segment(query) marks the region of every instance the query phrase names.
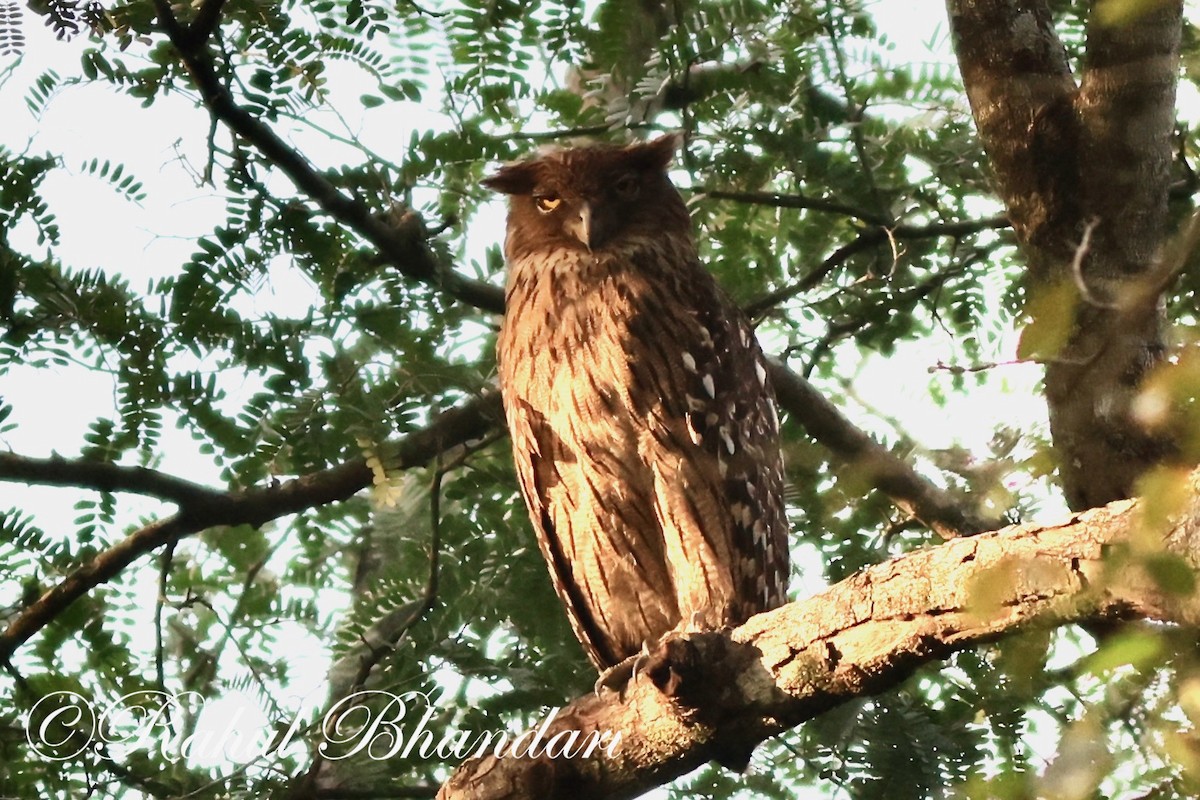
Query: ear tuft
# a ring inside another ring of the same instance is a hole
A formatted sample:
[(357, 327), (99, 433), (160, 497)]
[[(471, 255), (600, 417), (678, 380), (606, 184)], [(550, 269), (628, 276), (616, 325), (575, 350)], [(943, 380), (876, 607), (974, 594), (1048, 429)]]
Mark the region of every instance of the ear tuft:
[(626, 148), (626, 155), (638, 169), (649, 171), (653, 170), (665, 172), (671, 164), (677, 151), (682, 143), (682, 136), (676, 132), (660, 136), (646, 142), (641, 142), (630, 145)]
[(535, 166), (529, 162), (516, 162), (502, 166), (493, 174), (483, 179), (481, 183), (484, 187), (497, 192), (509, 195), (526, 195), (532, 193), (536, 181)]

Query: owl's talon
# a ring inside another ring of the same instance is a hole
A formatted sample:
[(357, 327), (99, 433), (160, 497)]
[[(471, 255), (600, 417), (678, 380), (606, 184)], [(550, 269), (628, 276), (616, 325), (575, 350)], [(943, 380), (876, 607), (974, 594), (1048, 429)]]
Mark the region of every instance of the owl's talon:
[(600, 673), (594, 684), (594, 691), (597, 696), (603, 695), (605, 690), (621, 694), (632, 677), (632, 663), (636, 656), (626, 659)]
[(631, 682), (636, 681), (640, 671), (649, 658), (649, 650), (645, 644), (641, 652), (630, 656), (613, 666), (601, 672), (594, 685), (595, 694), (602, 695), (604, 690), (615, 692), (623, 699), (625, 690)]

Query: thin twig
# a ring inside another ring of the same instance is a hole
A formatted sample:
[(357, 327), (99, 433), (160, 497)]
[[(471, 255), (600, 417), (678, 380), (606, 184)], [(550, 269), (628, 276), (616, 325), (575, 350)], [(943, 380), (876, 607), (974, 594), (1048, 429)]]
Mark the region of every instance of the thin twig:
[(431, 527), (429, 573), (425, 593), (425, 604), (422, 616), (431, 610), (436, 601), (438, 591), (439, 579), (441, 529), (441, 486), (445, 470), (442, 465), (442, 455), (440, 451), (435, 462), (430, 491), (430, 523)]
[(803, 195), (790, 195), (767, 192), (743, 192), (693, 187), (691, 192), (717, 200), (724, 200), (741, 203), (779, 208), (810, 210), (855, 218), (872, 225), (885, 226), (891, 222), (877, 214), (832, 200), (808, 197)]
[(875, 231), (868, 231), (861, 234), (849, 243), (838, 248), (819, 265), (799, 280), (789, 285), (777, 289), (746, 305), (745, 310), (750, 317), (756, 318), (785, 302), (815, 288), (836, 268), (846, 261), (853, 255), (866, 250), (878, 243), (882, 237), (877, 236)]
[(936, 372), (943, 371), (959, 375), (987, 371), (1001, 367), (1032, 364), (1040, 364), (1045, 362), (1035, 359), (1013, 359), (1004, 361), (990, 362), (984, 362), (971, 365), (951, 365), (939, 360), (936, 364), (927, 368), (927, 372), (931, 374)]
[(156, 687), (159, 692), (166, 694), (165, 675), (165, 644), (163, 632), (163, 612), (166, 599), (173, 556), (175, 549), (175, 543), (169, 543), (163, 550), (160, 559), (158, 582), (158, 591), (155, 603), (154, 617), (155, 639), (155, 667)]
[(847, 119), (851, 138), (865, 180), (878, 214), (887, 216), (886, 206), (881, 197), (869, 158), (863, 133), (863, 121), (865, 117), (865, 105), (860, 105), (854, 100), (843, 51), (838, 21), (834, 17), (833, 5), (830, 0), (826, 0), (825, 8), (828, 21), (826, 26), (837, 69), (837, 81), (843, 93), (848, 109)]
[(746, 305), (745, 310), (752, 317), (756, 317), (785, 302), (816, 287), (829, 274), (852, 256), (884, 241), (893, 240), (897, 241), (944, 237), (959, 237), (992, 229), (1008, 228), (1011, 224), (1006, 216), (1000, 215), (981, 219), (919, 225), (901, 224), (891, 228), (874, 228), (865, 230), (851, 242), (839, 248), (817, 267), (794, 283), (777, 289)]
[[(407, 603), (377, 622), (360, 637), (361, 650), (353, 677), (344, 684), (331, 681), (331, 693), (326, 712), (321, 716), (325, 730), (336, 729), (340, 719), (351, 708), (343, 706), (342, 701), (353, 696), (364, 687), (371, 673), (386, 653), (393, 652), (401, 639), (434, 608), (438, 593), (441, 535), (441, 513), (440, 508), (442, 479), (448, 471), (462, 465), (469, 454), (487, 445), (477, 443), (472, 445), (462, 445), (449, 466), (444, 464), (445, 451), (439, 448), (432, 470), (430, 493), (430, 514), (431, 518), (429, 571), (425, 587), (419, 601)], [(289, 797), (296, 798), (308, 797), (319, 779), (326, 760), (319, 749), (314, 749), (312, 763), (301, 778), (296, 781)], [(403, 614), (402, 621), (392, 621), (397, 613)], [(355, 653), (343, 657), (342, 661), (356, 658)], [(493, 436), (484, 438), (494, 442)]]
[(1092, 235), (1101, 220), (1093, 218), (1086, 223), (1080, 242), (1075, 248), (1070, 267), (1070, 273), (1081, 298), (1090, 306), (1110, 310), (1118, 310), (1124, 305), (1118, 302), (1102, 300), (1094, 295), (1087, 283), (1083, 270), (1083, 263), (1090, 251)]

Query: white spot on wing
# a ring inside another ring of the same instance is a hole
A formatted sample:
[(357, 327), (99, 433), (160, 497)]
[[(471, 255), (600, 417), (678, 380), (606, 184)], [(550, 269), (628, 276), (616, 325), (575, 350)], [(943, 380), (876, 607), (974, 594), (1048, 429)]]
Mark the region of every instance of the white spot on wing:
[(691, 353), (685, 351), (682, 355), (682, 360), (686, 370), (693, 373), (696, 372), (696, 362)]
[(710, 374), (703, 375), (702, 383), (705, 390), (711, 398), (715, 399), (715, 384), (713, 378)]

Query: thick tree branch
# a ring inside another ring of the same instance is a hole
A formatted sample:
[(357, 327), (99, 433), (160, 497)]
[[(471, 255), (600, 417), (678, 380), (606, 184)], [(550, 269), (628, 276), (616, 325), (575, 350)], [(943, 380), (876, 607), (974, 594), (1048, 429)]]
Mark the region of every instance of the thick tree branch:
[(1200, 623), (1200, 597), (1172, 595), (1159, 587), (1144, 566), (1168, 552), (1196, 569), (1200, 559), (1200, 485), (1193, 474), (1191, 501), (1167, 531), (1147, 531), (1139, 502), (1122, 501), (1051, 526), (1017, 526), (919, 551), (868, 569), (812, 597), (755, 617), (731, 634), (696, 634), (662, 642), (624, 695), (585, 696), (563, 710), (542, 737), (543, 746), (561, 731), (619, 731), (624, 738), (611, 756), (599, 749), (589, 757), (477, 759), (465, 762), (440, 791), (439, 798), (628, 798), (675, 778), (710, 760), (744, 759), (750, 747), (850, 699), (884, 691), (908, 677), (916, 668), (1023, 628), (1111, 618), (1141, 618), (1191, 624)]
[(836, 459), (844, 464), (864, 481), (887, 494), (899, 508), (915, 517), (946, 539), (996, 529), (1002, 521), (979, 518), (966, 508), (964, 501), (951, 495), (917, 474), (910, 464), (889, 451), (851, 422), (807, 381), (792, 371), (772, 361), (770, 370), (780, 406), (788, 410), (813, 438), (829, 449)]
[(84, 459), (68, 459), (57, 456), (38, 458), (0, 452), (0, 480), (39, 485), (80, 487), (112, 492), (125, 492), (152, 497), (186, 506), (219, 501), (226, 497), (225, 493), (150, 468), (123, 466), (107, 462)]
[(1100, 504), (1130, 494), (1139, 475), (1156, 464), (1176, 456), (1170, 437), (1146, 434), (1130, 411), (1141, 380), (1166, 355), (1163, 308), (1158, 296), (1169, 284), (1162, 272), (1162, 252), (1166, 243), (1180, 37), (1182, 2), (1150, 5), (1135, 21), (1111, 26), (1104, 23), (1098, 9), (1089, 17), (1087, 50), (1080, 89), (1073, 105), (1078, 119), (1078, 191), (1076, 230), (1083, 226), (1092, 242), (1086, 253), (1077, 247), (1071, 269), (1086, 286), (1076, 311), (1074, 333), (1060, 357), (1046, 365), (1046, 389), (1053, 442), (1063, 455), (1061, 472), (1068, 499), (1075, 508)]
[(995, 172), (999, 189), (1020, 240), (1040, 246), (1061, 246), (1056, 229), (1056, 206), (1070, 201), (1071, 187), (1060, 185), (1076, 159), (1065, 131), (1075, 88), (1065, 50), (1055, 32), (1046, 2), (1019, 3), (1012, 0), (982, 0), (978, 2), (950, 1), (948, 7), (955, 48), (976, 125)]
[[(348, 498), (371, 483), (372, 473), (362, 457), (340, 465), (267, 488), (228, 493), (206, 491), (193, 502), (181, 502), (178, 513), (146, 525), (82, 565), (15, 616), (0, 636), (0, 662), (7, 660), (18, 647), (89, 590), (115, 577), (129, 564), (165, 544), (215, 526), (261, 525), (287, 515)], [(502, 417), (499, 396), (492, 392), (439, 415), (428, 427), (402, 437), (385, 448), (381, 458), (389, 469), (404, 469), (426, 464), (440, 452), (486, 435)]]

